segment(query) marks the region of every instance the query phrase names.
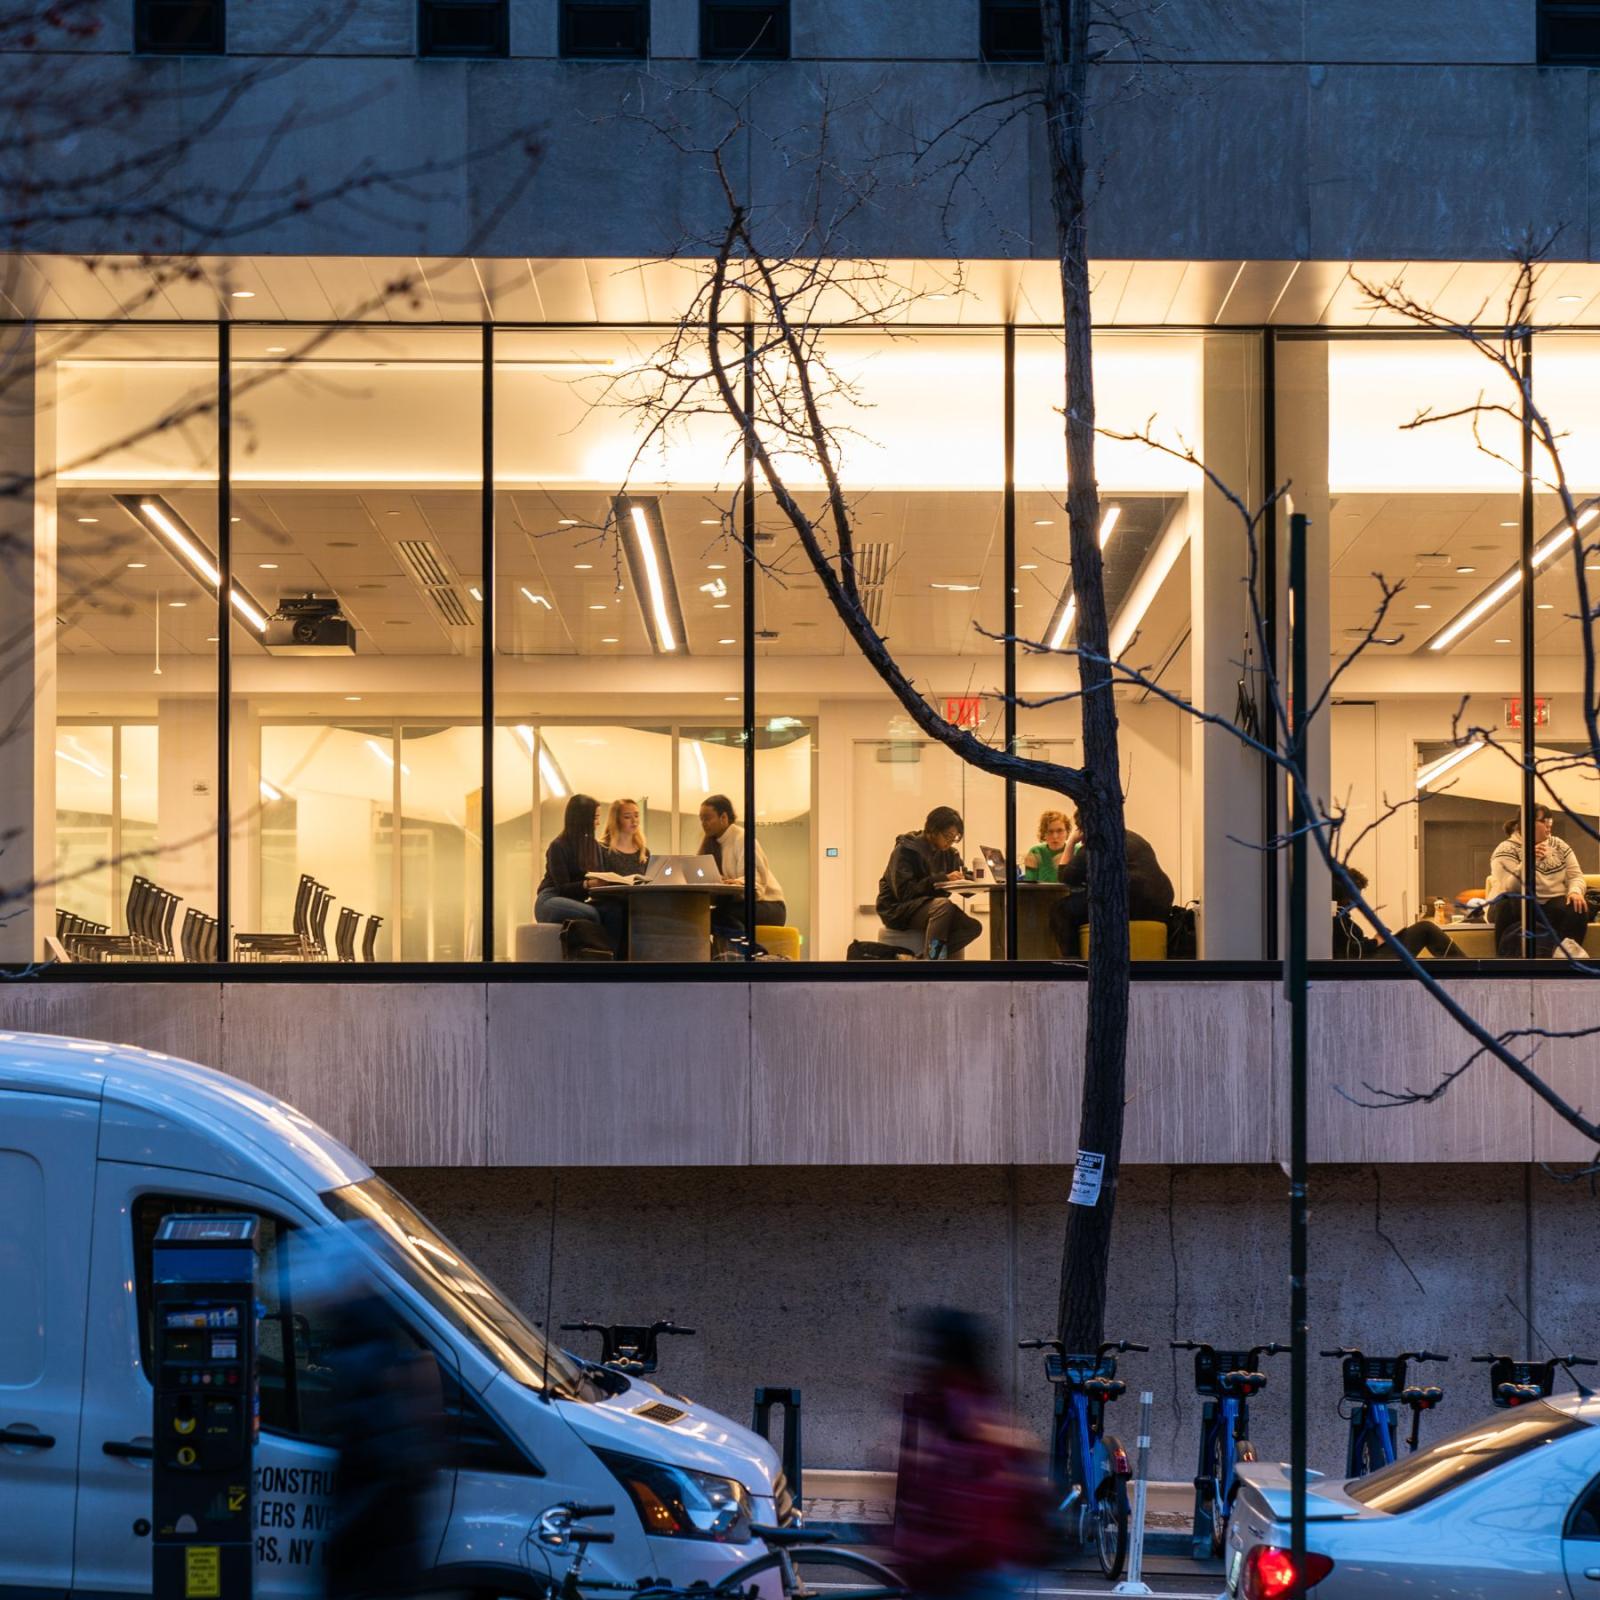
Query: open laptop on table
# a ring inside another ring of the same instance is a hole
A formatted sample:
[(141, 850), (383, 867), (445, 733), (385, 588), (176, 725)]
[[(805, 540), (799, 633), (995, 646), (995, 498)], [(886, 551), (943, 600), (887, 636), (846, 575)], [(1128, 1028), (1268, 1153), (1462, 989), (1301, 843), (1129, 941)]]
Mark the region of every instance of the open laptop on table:
[(719, 886), (723, 881), (714, 857), (707, 855), (663, 855), (651, 857), (643, 876), (645, 886), (677, 887), (682, 886)]

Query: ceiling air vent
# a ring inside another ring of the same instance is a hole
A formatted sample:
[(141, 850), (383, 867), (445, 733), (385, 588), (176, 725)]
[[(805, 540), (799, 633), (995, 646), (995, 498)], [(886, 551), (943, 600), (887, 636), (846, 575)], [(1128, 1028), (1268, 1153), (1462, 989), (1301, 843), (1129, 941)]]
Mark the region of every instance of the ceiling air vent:
[(473, 626), (473, 620), (456, 590), (448, 587), (429, 590), (431, 597), (442, 619), (448, 626), (465, 628)]
[(687, 1415), (685, 1411), (661, 1401), (653, 1401), (635, 1410), (633, 1414), (642, 1418), (665, 1425), (672, 1425)]
[(395, 548), (414, 579), (429, 598), (443, 623), (451, 628), (471, 628), (475, 620), (455, 587), (437, 547), (430, 540), (405, 539), (396, 541)]
[(882, 627), (884, 594), (891, 563), (893, 546), (886, 542), (865, 542), (857, 545), (855, 555), (858, 588), (868, 620), (876, 631)]

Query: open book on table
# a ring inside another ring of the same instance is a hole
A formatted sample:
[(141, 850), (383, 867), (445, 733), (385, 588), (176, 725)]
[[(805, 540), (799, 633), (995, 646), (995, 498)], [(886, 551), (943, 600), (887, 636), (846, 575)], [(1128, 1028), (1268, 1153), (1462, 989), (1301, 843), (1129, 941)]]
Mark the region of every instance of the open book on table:
[(626, 887), (643, 885), (647, 881), (643, 874), (626, 874), (607, 871), (590, 871), (585, 874), (585, 884)]

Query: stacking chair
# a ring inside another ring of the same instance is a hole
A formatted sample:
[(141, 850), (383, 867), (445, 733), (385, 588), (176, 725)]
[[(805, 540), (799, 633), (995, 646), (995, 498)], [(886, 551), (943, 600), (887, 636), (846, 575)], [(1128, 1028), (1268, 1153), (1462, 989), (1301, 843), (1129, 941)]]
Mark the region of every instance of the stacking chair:
[(362, 916), (352, 908), (347, 906), (341, 908), (338, 918), (335, 936), (335, 943), (338, 961), (342, 963), (354, 963), (356, 959), (355, 946), (355, 935)]
[(273, 958), (311, 960), (311, 914), (314, 895), (325, 893), (310, 874), (301, 874), (297, 889), (292, 921), (293, 932), (235, 933), (232, 939), (236, 959), (263, 960)]
[(180, 932), (180, 947), (182, 958), (185, 962), (196, 962), (200, 960), (197, 943), (201, 913), (195, 908), (191, 907), (186, 910)]
[(101, 961), (109, 959), (147, 959), (159, 953), (163, 916), (167, 914), (167, 926), (170, 931), (170, 915), (165, 901), (171, 900), (171, 910), (175, 911), (177, 896), (169, 896), (150, 880), (136, 874), (130, 884), (125, 910), (128, 932), (122, 935), (101, 934), (75, 934), (65, 942), (70, 954), (77, 960)]
[(375, 950), (377, 934), (384, 918), (376, 915), (369, 915), (363, 941), (362, 958), (364, 962), (370, 963), (376, 961)]

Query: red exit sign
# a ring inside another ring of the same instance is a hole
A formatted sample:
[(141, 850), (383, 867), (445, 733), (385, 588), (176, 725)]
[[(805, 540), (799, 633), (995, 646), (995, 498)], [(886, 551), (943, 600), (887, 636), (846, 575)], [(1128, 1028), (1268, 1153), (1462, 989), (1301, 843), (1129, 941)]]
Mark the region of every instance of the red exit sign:
[[(1521, 697), (1505, 700), (1505, 724), (1508, 728), (1517, 729), (1523, 727), (1523, 703)], [(1544, 697), (1536, 697), (1533, 702), (1532, 726), (1537, 727), (1547, 726), (1549, 721), (1549, 700)]]
[(982, 723), (981, 696), (963, 696), (959, 697), (945, 697), (943, 719), (949, 724), (960, 729), (977, 730)]

